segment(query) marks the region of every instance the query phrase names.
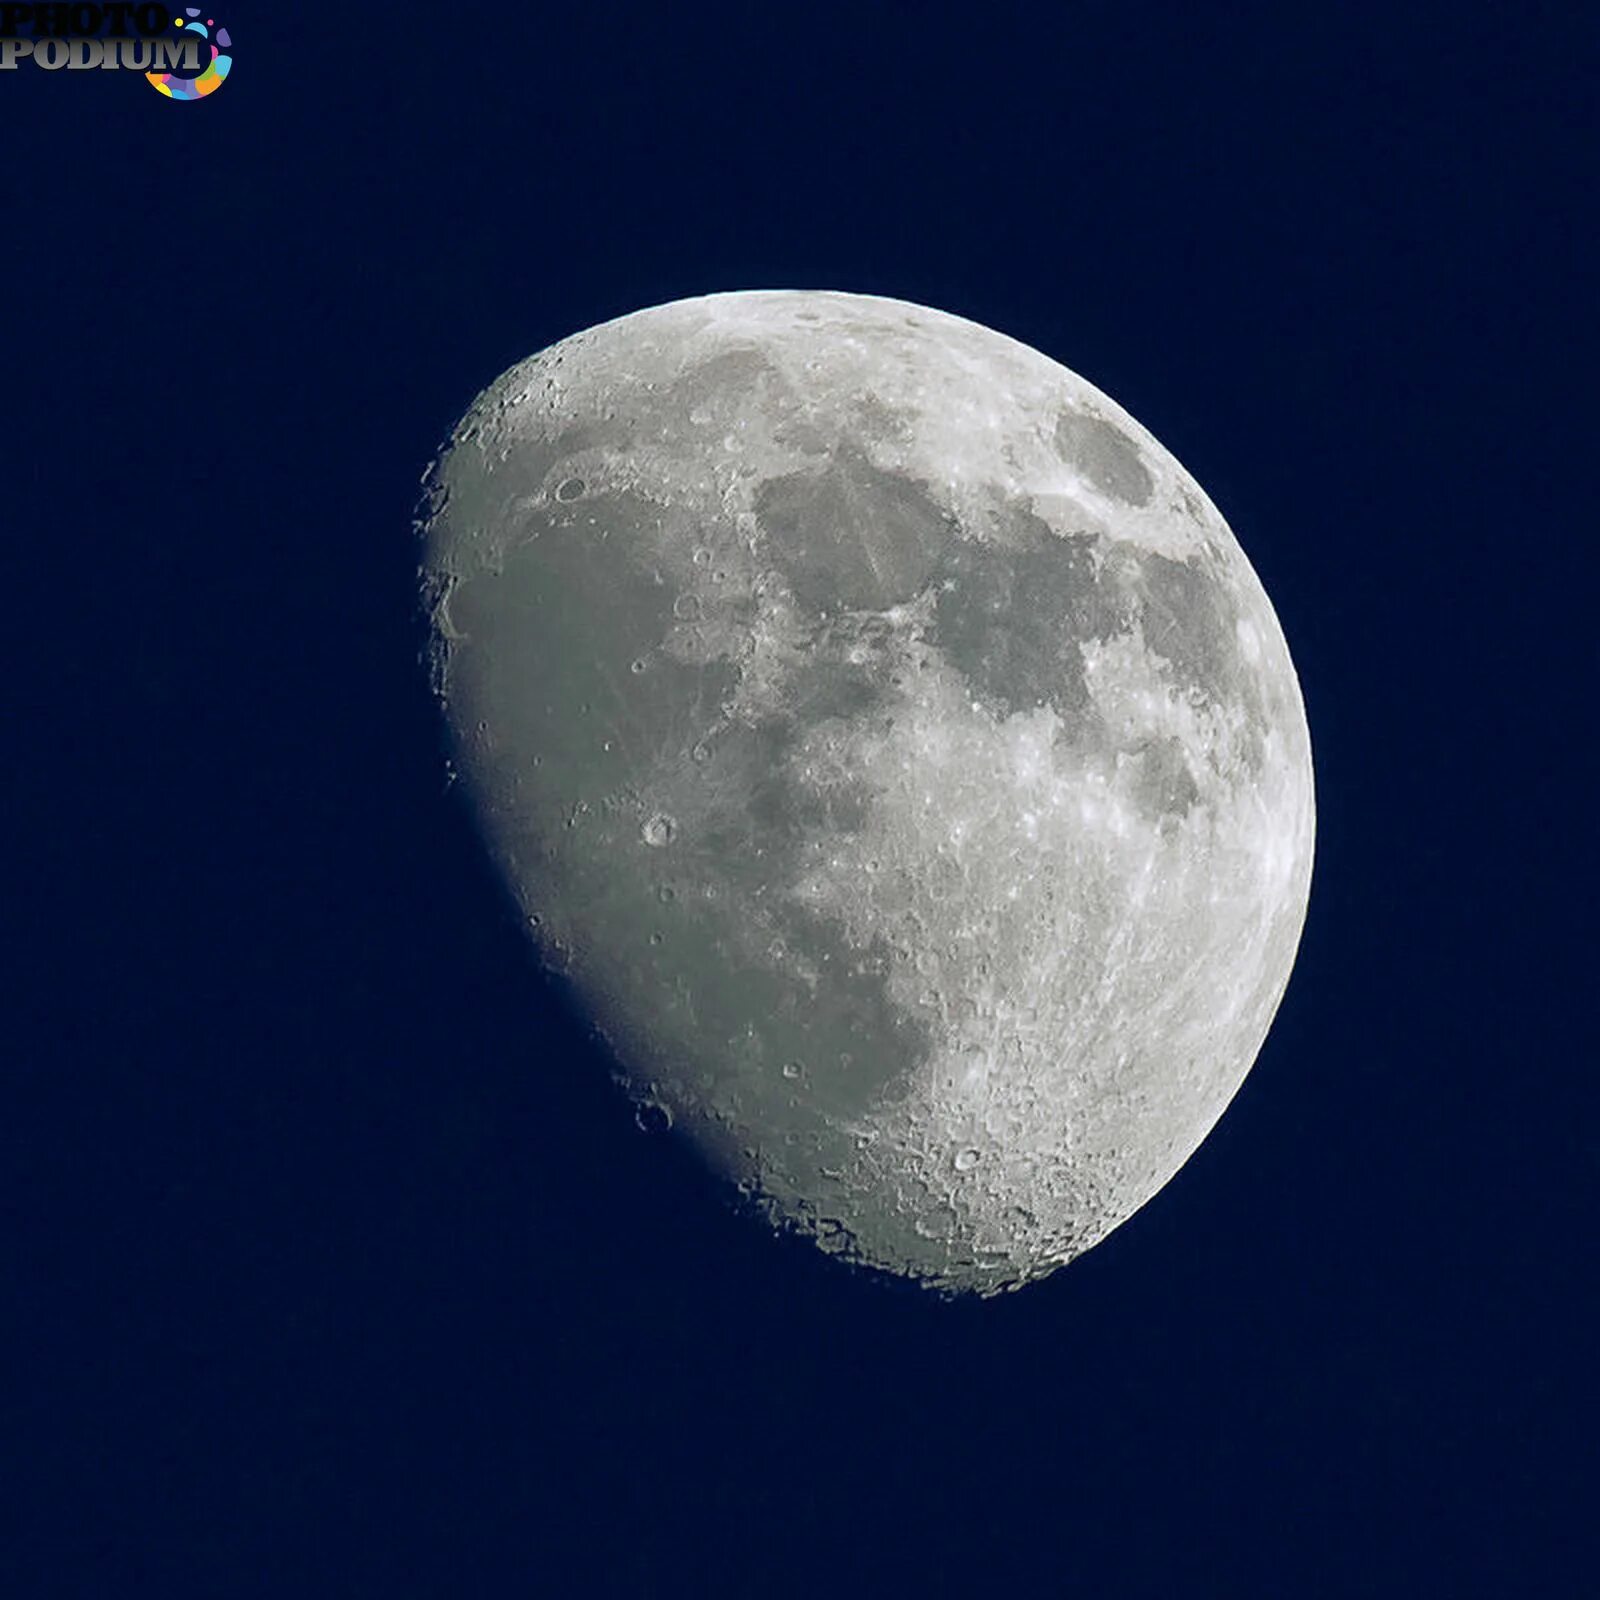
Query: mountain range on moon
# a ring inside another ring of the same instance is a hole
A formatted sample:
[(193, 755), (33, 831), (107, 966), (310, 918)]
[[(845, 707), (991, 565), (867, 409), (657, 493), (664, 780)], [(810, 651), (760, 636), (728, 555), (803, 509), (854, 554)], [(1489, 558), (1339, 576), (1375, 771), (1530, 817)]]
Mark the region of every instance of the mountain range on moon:
[(1152, 1196), (1200, 1144), (1254, 1061), (1290, 975), (1309, 895), (1314, 829), (1310, 743), (1294, 668), (1268, 597), (1217, 509), (1167, 450), (1102, 392), (1036, 351), (972, 322), (899, 301), (831, 292), (757, 291), (678, 301), (579, 333), (508, 371), (473, 404), (428, 475), (422, 576), (435, 638), (435, 679), (484, 836), (540, 945), (605, 1033), (629, 1092), (690, 1139), (751, 1205), (834, 1254), (951, 1292), (991, 1293), (1036, 1279), (1089, 1248)]

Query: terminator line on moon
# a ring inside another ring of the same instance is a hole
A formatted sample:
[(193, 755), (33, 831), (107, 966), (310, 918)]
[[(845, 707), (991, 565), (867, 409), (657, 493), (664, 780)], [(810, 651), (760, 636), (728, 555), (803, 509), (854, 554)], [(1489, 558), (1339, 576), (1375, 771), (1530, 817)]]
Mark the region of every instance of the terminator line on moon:
[(679, 1129), (771, 1219), (848, 1258), (950, 1291), (996, 1292), (1042, 1276), (1101, 1240), (1168, 1181), (1209, 1131), (1254, 1061), (1286, 985), (1306, 911), (1313, 847), (1312, 759), (1296, 674), (1267, 596), (1218, 511), (1168, 451), (1103, 393), (1037, 351), (969, 321), (889, 298), (787, 291), (719, 294), (640, 311), (569, 338), (508, 371), (473, 404), (429, 475), (424, 582), (435, 625), (435, 676), (487, 839), (540, 944), (604, 1032), (632, 1094)]

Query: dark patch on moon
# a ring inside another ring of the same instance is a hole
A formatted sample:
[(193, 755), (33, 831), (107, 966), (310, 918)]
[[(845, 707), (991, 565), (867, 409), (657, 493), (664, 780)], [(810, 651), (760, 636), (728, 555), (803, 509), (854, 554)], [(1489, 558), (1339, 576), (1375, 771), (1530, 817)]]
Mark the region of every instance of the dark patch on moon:
[(1143, 630), (1146, 646), (1169, 662), (1177, 679), (1214, 703), (1224, 703), (1240, 690), (1242, 674), (1237, 635), (1238, 610), (1228, 588), (1195, 562), (1174, 560), (1148, 552), (1140, 558), (1140, 584), (1144, 595)]
[(1095, 564), (1096, 535), (1056, 536), (1046, 528), (1021, 549), (968, 542), (954, 544), (941, 567), (935, 620), (926, 636), (963, 675), (981, 699), (1003, 716), (1049, 704), (1065, 719), (1083, 715), (1091, 706), (1080, 645), (1090, 639), (1105, 639), (1128, 631), (1135, 617), (1135, 600), (1113, 566)]
[(1108, 421), (1068, 410), (1060, 415), (1055, 430), (1056, 449), (1066, 464), (1083, 474), (1099, 491), (1134, 507), (1147, 505), (1153, 491), (1154, 481), (1142, 462), (1135, 441)]
[(1147, 741), (1132, 755), (1136, 770), (1127, 788), (1132, 799), (1146, 818), (1158, 822), (1164, 819), (1182, 819), (1201, 798), (1200, 789), (1191, 769), (1183, 742), (1173, 736)]
[(810, 1118), (856, 1117), (882, 1104), (895, 1087), (907, 1085), (932, 1051), (932, 1035), (926, 1023), (900, 1009), (888, 996), (888, 981), (892, 963), (887, 943), (877, 934), (864, 947), (851, 944), (837, 923), (790, 902), (777, 915), (793, 949), (803, 950), (808, 964), (817, 974), (816, 986), (788, 974), (789, 994), (781, 1013), (795, 1029), (791, 1059), (801, 1064), (805, 1087), (796, 1092)]
[(892, 441), (908, 443), (915, 438), (916, 413), (910, 409), (890, 406), (874, 394), (861, 394), (851, 402), (849, 410), (851, 433), (871, 443), (886, 443)]
[(757, 894), (776, 875), (786, 875), (794, 858), (796, 831), (785, 763), (797, 739), (793, 725), (782, 718), (769, 718), (755, 724), (733, 723), (708, 742), (708, 754), (695, 769), (682, 811), (684, 823), (681, 856), (702, 856), (705, 873), (721, 872), (743, 890)]
[(774, 477), (761, 484), (755, 495), (755, 512), (775, 560), (788, 579), (799, 602), (825, 615), (842, 608), (879, 610), (910, 599), (923, 588), (955, 534), (955, 519), (935, 502), (926, 485), (910, 476), (880, 469), (854, 446), (842, 446), (821, 465)]
[[(626, 491), (593, 493), (578, 506), (536, 501), (521, 511), (500, 572), (485, 571), (455, 584), (448, 597), (449, 625), (461, 637), (449, 647), (451, 697), (462, 700), (469, 727), (486, 721), (498, 745), (537, 757), (539, 786), (563, 797), (564, 804), (595, 803), (617, 786), (623, 762), (651, 759), (664, 750), (693, 743), (696, 728), (715, 719), (721, 697), (730, 692), (736, 671), (724, 663), (696, 665), (669, 660), (658, 649), (674, 624), (673, 592), (636, 559), (659, 511)], [(485, 787), (495, 789), (504, 776), (492, 768), (484, 773)]]
[(1246, 772), (1258, 773), (1265, 758), (1265, 730), (1282, 722), (1283, 713), (1267, 705), (1268, 683), (1243, 657), (1237, 634), (1241, 604), (1224, 566), (1204, 556), (1182, 562), (1146, 553), (1139, 562), (1144, 601), (1143, 635), (1148, 648), (1168, 662), (1176, 683), (1215, 706), (1236, 707), (1241, 713), (1238, 750)]
[(758, 876), (744, 887), (763, 895), (773, 879), (790, 881), (800, 868), (802, 843), (808, 834), (856, 832), (865, 826), (873, 795), (865, 783), (845, 772), (806, 775), (796, 763), (804, 733), (826, 719), (813, 699), (805, 721), (786, 713), (752, 725), (736, 724), (724, 730), (712, 743), (705, 761), (696, 767), (693, 792), (685, 808), (689, 818), (686, 848), (704, 854), (706, 868), (737, 880), (747, 864)]
[(884, 700), (884, 689), (868, 669), (848, 663), (818, 658), (788, 680), (786, 686), (797, 720), (809, 724), (829, 718), (850, 719), (867, 712)]

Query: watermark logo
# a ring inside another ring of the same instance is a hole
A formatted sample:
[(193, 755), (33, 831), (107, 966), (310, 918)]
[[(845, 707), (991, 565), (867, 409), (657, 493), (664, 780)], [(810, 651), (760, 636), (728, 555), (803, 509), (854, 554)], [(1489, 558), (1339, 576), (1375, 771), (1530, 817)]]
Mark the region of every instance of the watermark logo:
[(232, 66), (232, 41), (227, 30), (199, 8), (186, 8), (181, 16), (155, 3), (73, 4), (0, 4), (0, 72), (17, 70), (25, 64), (49, 72), (64, 70), (137, 71), (164, 97), (181, 102), (208, 98), (226, 81)]
[(173, 24), (180, 32), (199, 35), (209, 49), (210, 58), (195, 77), (180, 76), (176, 71), (146, 72), (147, 80), (161, 93), (178, 100), (195, 100), (211, 94), (223, 84), (231, 68), (231, 41), (226, 27), (217, 28), (213, 19), (208, 17), (201, 24), (199, 8), (186, 8), (187, 21), (180, 19)]

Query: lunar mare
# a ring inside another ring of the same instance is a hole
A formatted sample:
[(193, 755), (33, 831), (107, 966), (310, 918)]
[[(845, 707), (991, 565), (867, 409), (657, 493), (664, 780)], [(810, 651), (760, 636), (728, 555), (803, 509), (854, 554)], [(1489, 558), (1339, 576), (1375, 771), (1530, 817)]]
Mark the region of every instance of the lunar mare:
[(1043, 1275), (1094, 1245), (1154, 1194), (1201, 1143), (1256, 1058), (1288, 979), (1307, 906), (1314, 840), (1309, 736), (1293, 665), (1267, 596), (1217, 509), (1167, 450), (1093, 385), (1030, 348), (969, 321), (898, 301), (840, 293), (749, 291), (662, 305), (580, 333), (512, 368), (477, 399), (429, 472), (423, 531), (437, 683), (486, 838), (547, 957), (566, 974), (608, 1039), (630, 1092), (672, 1121), (767, 1216), (840, 1255), (951, 1291), (997, 1292)]

